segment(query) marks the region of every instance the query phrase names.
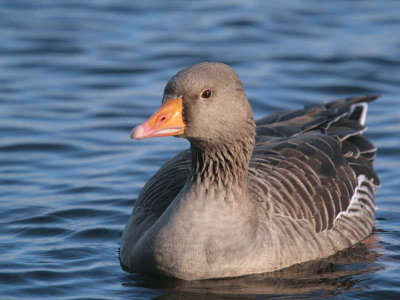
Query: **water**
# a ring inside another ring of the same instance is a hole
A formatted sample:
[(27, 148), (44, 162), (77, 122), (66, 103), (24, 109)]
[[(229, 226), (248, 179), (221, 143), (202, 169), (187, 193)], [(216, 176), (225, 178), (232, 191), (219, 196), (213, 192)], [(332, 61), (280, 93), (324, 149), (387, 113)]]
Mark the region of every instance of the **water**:
[[(398, 1), (234, 1), (134, 1), (100, 0), (96, 1), (2, 0), (0, 6), (0, 279), (0, 299), (215, 299), (316, 298), (329, 296), (347, 299), (400, 299), (400, 136), (400, 22)], [(147, 118), (159, 105), (164, 84), (177, 70), (201, 61), (222, 61), (234, 67), (242, 78), (257, 118), (282, 108), (297, 108), (302, 105), (356, 94), (382, 94), (383, 98), (369, 106), (367, 135), (379, 148), (376, 168), (383, 183), (377, 194), (377, 212), (376, 231), (367, 243), (323, 261), (284, 272), (226, 280), (187, 282), (125, 273), (119, 266), (118, 253), (120, 237), (140, 188), (161, 164), (188, 145), (186, 141), (172, 138), (152, 139), (136, 142), (129, 140), (130, 128)]]

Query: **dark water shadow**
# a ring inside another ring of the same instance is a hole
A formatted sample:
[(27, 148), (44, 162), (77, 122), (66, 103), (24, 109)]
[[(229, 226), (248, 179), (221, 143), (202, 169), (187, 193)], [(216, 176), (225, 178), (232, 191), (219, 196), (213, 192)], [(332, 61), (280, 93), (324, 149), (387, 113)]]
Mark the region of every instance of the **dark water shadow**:
[(193, 281), (187, 281), (171, 278), (134, 274), (128, 275), (122, 286), (135, 288), (139, 287), (160, 290), (163, 294), (152, 299), (269, 299), (273, 298), (296, 299), (328, 297), (340, 294), (344, 292), (367, 289), (366, 277), (371, 274), (384, 269), (375, 260), (381, 255), (376, 251), (378, 247), (375, 234), (365, 241), (353, 247), (340, 252), (326, 259), (299, 264), (279, 271), (235, 278)]

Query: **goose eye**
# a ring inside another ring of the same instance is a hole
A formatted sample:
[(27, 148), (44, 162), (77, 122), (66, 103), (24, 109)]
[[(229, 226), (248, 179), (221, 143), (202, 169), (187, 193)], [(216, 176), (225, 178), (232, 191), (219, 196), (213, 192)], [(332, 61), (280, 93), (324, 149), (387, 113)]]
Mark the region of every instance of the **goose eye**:
[(202, 98), (207, 99), (211, 97), (212, 95), (212, 91), (208, 89), (206, 90), (204, 90), (201, 95)]

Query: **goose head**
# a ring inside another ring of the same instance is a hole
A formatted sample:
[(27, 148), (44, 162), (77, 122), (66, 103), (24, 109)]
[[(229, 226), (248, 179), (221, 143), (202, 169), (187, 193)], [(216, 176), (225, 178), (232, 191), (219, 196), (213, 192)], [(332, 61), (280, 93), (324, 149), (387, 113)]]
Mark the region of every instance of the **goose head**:
[(149, 119), (132, 130), (130, 138), (141, 139), (153, 137), (173, 136), (186, 138), (192, 142), (207, 142), (212, 144), (234, 139), (246, 127), (246, 123), (253, 123), (252, 111), (244, 91), (243, 85), (235, 71), (230, 67), (221, 63), (213, 63), (205, 62), (190, 67), (179, 72), (169, 80), (165, 87), (163, 96), (162, 105)]

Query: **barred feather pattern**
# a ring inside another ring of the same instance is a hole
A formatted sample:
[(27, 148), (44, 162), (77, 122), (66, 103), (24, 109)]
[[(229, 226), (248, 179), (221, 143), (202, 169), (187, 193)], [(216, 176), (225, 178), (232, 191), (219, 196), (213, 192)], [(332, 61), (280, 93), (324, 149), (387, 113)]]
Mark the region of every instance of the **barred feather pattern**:
[[(365, 117), (368, 102), (375, 100), (377, 96), (361, 96), (334, 101), (324, 105), (312, 105), (299, 110), (279, 112), (256, 121), (256, 141), (248, 170), (247, 187), (250, 200), (257, 203), (259, 218), (268, 224), (265, 234), (269, 234), (270, 240), (264, 242), (270, 244), (272, 260), (276, 259), (275, 269), (295, 263), (333, 254), (337, 251), (348, 247), (366, 238), (372, 231), (374, 224), (374, 188), (379, 185), (379, 179), (372, 166), (376, 153), (376, 147), (361, 134), (365, 129)], [(180, 191), (191, 174), (191, 153), (187, 149), (165, 164), (148, 182), (141, 192), (135, 205), (133, 222), (139, 232), (152, 225), (163, 213)], [(303, 249), (300, 253), (289, 253), (286, 248)]]

